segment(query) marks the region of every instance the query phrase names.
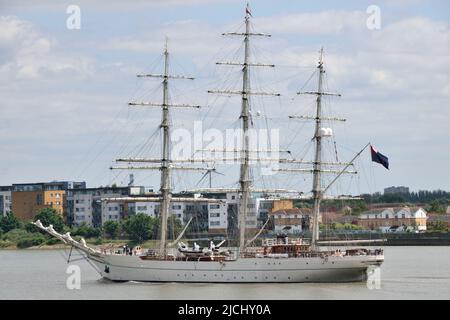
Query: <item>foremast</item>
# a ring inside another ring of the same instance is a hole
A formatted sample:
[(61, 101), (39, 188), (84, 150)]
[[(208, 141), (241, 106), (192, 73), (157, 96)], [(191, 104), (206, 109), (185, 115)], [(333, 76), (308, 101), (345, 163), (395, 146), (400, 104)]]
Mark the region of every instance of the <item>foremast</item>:
[[(162, 136), (163, 140), (161, 158), (157, 159), (147, 158), (135, 158), (117, 159), (116, 162), (141, 163), (151, 163), (156, 165), (146, 166), (141, 165), (139, 166), (111, 167), (111, 169), (128, 170), (161, 170), (161, 175), (160, 190), (161, 198), (146, 198), (150, 201), (161, 201), (160, 224), (160, 254), (163, 259), (167, 254), (167, 222), (170, 212), (170, 206), (172, 199), (171, 174), (173, 169), (180, 170), (204, 170), (204, 168), (182, 166), (178, 166), (174, 163), (185, 163), (185, 160), (177, 160), (171, 159), (170, 152), (171, 145), (170, 140), (171, 127), (170, 118), (170, 108), (201, 108), (197, 105), (179, 104), (174, 104), (169, 102), (169, 79), (183, 79), (194, 80), (193, 77), (169, 74), (169, 62), (168, 39), (166, 38), (164, 50), (164, 74), (138, 74), (137, 77), (162, 78), (163, 92), (162, 103), (144, 102), (130, 102), (129, 105), (134, 106), (160, 107), (162, 112), (162, 117), (160, 127), (162, 131)], [(175, 199), (178, 201), (182, 199)]]

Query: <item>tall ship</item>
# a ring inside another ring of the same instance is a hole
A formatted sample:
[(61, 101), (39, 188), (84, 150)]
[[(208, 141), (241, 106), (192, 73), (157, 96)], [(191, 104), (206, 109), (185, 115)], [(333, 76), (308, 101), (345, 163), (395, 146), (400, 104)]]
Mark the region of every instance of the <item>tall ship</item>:
[[(169, 101), (169, 81), (177, 79), (190, 80), (194, 78), (169, 74), (169, 53), (167, 42), (164, 51), (164, 72), (160, 74), (142, 74), (137, 77), (162, 78), (162, 103), (130, 102), (132, 106), (156, 107), (161, 109), (162, 154), (160, 158), (129, 158), (115, 160), (128, 164), (122, 167), (116, 166), (111, 169), (140, 170), (158, 170), (161, 174), (160, 190), (158, 196), (134, 198), (130, 200), (160, 202), (160, 234), (159, 249), (147, 249), (139, 248), (128, 253), (91, 248), (83, 238), (79, 241), (72, 238), (70, 233), (60, 234), (51, 226), (44, 226), (39, 220), (33, 223), (41, 229), (83, 253), (93, 264), (102, 277), (115, 281), (182, 282), (242, 283), (289, 282), (341, 282), (364, 281), (371, 270), (380, 266), (384, 260), (383, 250), (372, 247), (349, 246), (349, 242), (339, 243), (346, 248), (332, 247), (329, 241), (320, 240), (319, 221), (321, 204), (330, 188), (347, 170), (358, 156), (367, 148), (369, 143), (348, 163), (332, 163), (323, 161), (322, 140), (330, 134), (329, 129), (323, 127), (323, 121), (342, 120), (325, 117), (322, 110), (322, 97), (336, 94), (324, 91), (323, 77), (325, 72), (322, 49), (317, 67), (318, 81), (317, 91), (301, 92), (315, 96), (315, 115), (299, 117), (305, 120), (312, 120), (315, 125), (313, 140), (314, 146), (314, 159), (308, 162), (279, 158), (273, 161), (286, 164), (308, 164), (310, 168), (282, 168), (278, 171), (312, 173), (312, 196), (311, 238), (296, 238), (281, 234), (274, 238), (264, 238), (255, 245), (255, 241), (265, 226), (250, 239), (246, 233), (246, 221), (252, 192), (284, 192), (280, 190), (258, 189), (254, 187), (250, 172), (251, 164), (258, 160), (257, 150), (251, 148), (248, 136), (252, 123), (251, 118), (250, 97), (254, 95), (267, 95), (271, 94), (252, 90), (249, 79), (250, 68), (271, 67), (275, 65), (250, 62), (250, 42), (253, 37), (266, 37), (270, 35), (254, 32), (251, 23), (252, 16), (247, 4), (244, 23), (245, 31), (223, 34), (243, 38), (244, 61), (218, 63), (242, 68), (242, 89), (234, 91), (226, 90), (210, 90), (209, 93), (218, 94), (239, 95), (241, 99), (241, 110), (239, 118), (243, 135), (240, 150), (231, 150), (239, 162), (240, 168), (238, 195), (238, 246), (224, 246), (226, 240), (216, 244), (211, 241), (205, 248), (195, 244), (184, 243), (182, 239), (190, 220), (176, 239), (168, 241), (168, 220), (171, 204), (179, 202), (204, 202), (218, 203), (217, 199), (175, 195), (171, 177), (173, 170), (201, 170), (198, 166), (208, 160), (174, 159), (171, 155), (171, 137), (172, 125), (169, 117), (174, 108), (200, 107), (182, 104), (174, 104)], [(323, 188), (323, 174), (335, 173), (335, 178)]]

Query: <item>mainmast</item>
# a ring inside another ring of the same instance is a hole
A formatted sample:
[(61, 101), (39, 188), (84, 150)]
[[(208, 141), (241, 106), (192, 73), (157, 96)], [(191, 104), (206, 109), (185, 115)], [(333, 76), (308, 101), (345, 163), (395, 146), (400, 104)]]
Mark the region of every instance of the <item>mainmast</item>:
[(161, 228), (160, 251), (164, 257), (166, 254), (166, 243), (167, 223), (167, 219), (169, 215), (171, 192), (170, 169), (169, 165), (170, 159), (170, 148), (169, 150), (170, 136), (169, 111), (168, 102), (168, 78), (169, 56), (167, 44), (167, 38), (166, 38), (164, 54), (164, 67), (163, 90), (162, 117), (161, 127), (163, 131), (163, 140), (161, 166), (161, 178), (160, 191), (162, 196), (161, 209)]
[(249, 91), (249, 70), (248, 66), (249, 52), (249, 40), (250, 27), (249, 23), (250, 15), (247, 4), (245, 20), (244, 51), (244, 63), (242, 71), (243, 73), (242, 98), (241, 116), (242, 124), (242, 156), (240, 170), (240, 177), (239, 182), (240, 186), (239, 219), (239, 227), (240, 253), (244, 249), (245, 243), (245, 230), (248, 207), (248, 201), (250, 196), (249, 188), (251, 181), (250, 182), (249, 165), (249, 137), (248, 133), (249, 125), (249, 103), (247, 94)]
[[(239, 196), (239, 247), (241, 254), (244, 250), (245, 246), (245, 235), (248, 207), (251, 190), (250, 163), (250, 153), (259, 151), (250, 150), (249, 134), (250, 118), (250, 110), (249, 97), (252, 95), (269, 95), (280, 96), (276, 93), (256, 92), (252, 92), (250, 86), (250, 67), (274, 67), (274, 64), (250, 63), (250, 38), (253, 36), (258, 36), (271, 37), (267, 34), (252, 32), (250, 28), (250, 21), (251, 13), (249, 5), (247, 3), (245, 18), (245, 33), (238, 32), (226, 33), (222, 35), (239, 36), (244, 36), (244, 62), (217, 62), (218, 65), (242, 66), (242, 91), (220, 90), (209, 90), (208, 93), (213, 93), (234, 94), (241, 95), (241, 111), (240, 115), (242, 132), (242, 137), (240, 153), (240, 161)], [(224, 150), (227, 152), (233, 152), (233, 150)]]
[(314, 248), (319, 238), (319, 225), (320, 205), (322, 197), (321, 188), (321, 170), (322, 148), (322, 139), (320, 129), (321, 129), (323, 85), (323, 76), (324, 72), (323, 61), (323, 48), (321, 48), (320, 57), (318, 66), (319, 74), (318, 87), (316, 103), (315, 136), (315, 156), (313, 172), (313, 187), (312, 191), (313, 195), (313, 215), (312, 238), (312, 247)]

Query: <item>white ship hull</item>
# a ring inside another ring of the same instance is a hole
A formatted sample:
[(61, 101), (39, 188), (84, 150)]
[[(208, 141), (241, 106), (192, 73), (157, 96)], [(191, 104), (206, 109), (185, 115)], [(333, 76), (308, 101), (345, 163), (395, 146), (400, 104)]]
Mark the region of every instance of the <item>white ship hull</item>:
[(244, 258), (233, 261), (217, 262), (193, 261), (171, 261), (143, 260), (137, 256), (113, 255), (102, 255), (88, 256), (98, 268), (101, 275), (105, 278), (115, 281), (179, 282), (241, 283), (284, 282), (346, 282), (365, 281), (367, 277), (367, 268), (371, 266), (375, 267), (381, 265), (384, 259), (383, 255), (373, 256), (360, 256), (330, 257), (326, 259), (318, 257), (304, 258), (283, 258), (279, 259), (257, 258)]

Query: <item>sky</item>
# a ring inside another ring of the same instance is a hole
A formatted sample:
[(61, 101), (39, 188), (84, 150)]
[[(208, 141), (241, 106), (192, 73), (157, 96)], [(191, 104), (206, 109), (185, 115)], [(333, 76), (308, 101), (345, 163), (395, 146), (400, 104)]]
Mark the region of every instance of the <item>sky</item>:
[[(170, 83), (171, 102), (201, 104), (201, 110), (174, 110), (171, 115), (174, 127), (192, 131), (195, 121), (202, 121), (202, 127), (221, 130), (238, 127), (240, 100), (234, 97), (209, 95), (206, 90), (239, 88), (242, 80), (240, 68), (215, 65), (216, 61), (243, 61), (242, 39), (221, 36), (223, 32), (242, 31), (246, 2), (240, 0), (80, 1), (0, 1), (0, 185), (58, 180), (86, 181), (89, 187), (127, 184), (130, 171), (109, 171), (115, 158), (133, 156), (157, 156), (159, 146), (157, 130), (161, 114), (156, 108), (129, 108), (128, 101), (162, 101), (161, 83), (157, 80), (137, 78), (136, 73), (162, 73), (163, 67), (162, 53), (166, 36), (170, 53), (170, 72), (197, 77), (195, 81), (174, 81)], [(324, 60), (326, 71), (326, 90), (342, 93), (342, 97), (324, 99), (325, 115), (347, 118), (347, 122), (325, 124), (333, 129), (334, 138), (325, 142), (327, 158), (333, 160), (348, 161), (368, 142), (390, 158), (390, 171), (371, 161), (368, 149), (354, 163), (359, 175), (343, 179), (332, 192), (343, 194), (373, 193), (389, 186), (409, 186), (411, 190), (450, 189), (450, 4), (446, 1), (397, 0), (347, 1), (250, 1), (252, 28), (258, 32), (271, 33), (271, 38), (252, 39), (251, 60), (255, 62), (275, 64), (275, 68), (251, 70), (251, 85), (257, 91), (280, 92), (280, 97), (255, 97), (251, 99), (255, 128), (278, 129), (281, 149), (289, 149), (296, 159), (311, 159), (312, 125), (303, 121), (288, 120), (288, 115), (313, 115), (314, 99), (296, 95), (297, 90), (317, 90), (316, 69), (320, 47), (324, 48)], [(264, 177), (256, 167), (253, 171), (255, 185), (311, 191), (311, 178), (305, 175), (280, 173)], [(175, 173), (172, 181), (178, 190), (207, 185), (197, 183), (202, 176), (201, 172)], [(216, 168), (226, 176), (214, 175), (213, 186), (234, 187), (238, 179), (237, 166), (223, 166)], [(135, 185), (159, 186), (159, 173), (153, 171), (135, 172)], [(77, 5), (81, 12), (79, 29), (69, 29), (66, 22), (72, 14), (66, 12), (69, 5)], [(367, 22), (374, 13), (367, 8), (374, 5), (380, 10), (380, 28), (369, 28)], [(327, 176), (324, 186), (332, 179)]]

